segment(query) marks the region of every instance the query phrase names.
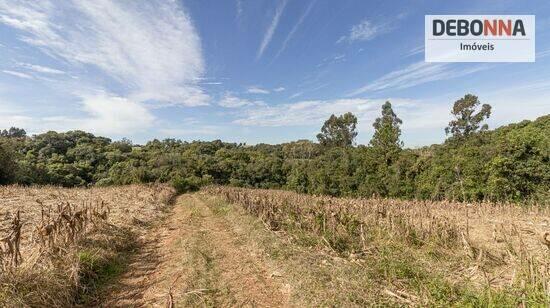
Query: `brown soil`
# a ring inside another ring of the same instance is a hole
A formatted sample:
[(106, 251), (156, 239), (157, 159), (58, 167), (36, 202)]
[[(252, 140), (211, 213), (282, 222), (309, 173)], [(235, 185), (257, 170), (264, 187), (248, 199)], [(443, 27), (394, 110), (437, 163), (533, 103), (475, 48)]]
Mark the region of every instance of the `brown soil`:
[(138, 307), (163, 306), (167, 307), (190, 306), (231, 306), (272, 307), (289, 306), (289, 296), (288, 287), (275, 269), (256, 248), (246, 245), (242, 234), (236, 231), (238, 227), (217, 212), (218, 208), (211, 208), (196, 195), (182, 195), (177, 200), (170, 213), (139, 239), (140, 247), (136, 253), (132, 254), (127, 270), (116, 283), (102, 292), (102, 307)]

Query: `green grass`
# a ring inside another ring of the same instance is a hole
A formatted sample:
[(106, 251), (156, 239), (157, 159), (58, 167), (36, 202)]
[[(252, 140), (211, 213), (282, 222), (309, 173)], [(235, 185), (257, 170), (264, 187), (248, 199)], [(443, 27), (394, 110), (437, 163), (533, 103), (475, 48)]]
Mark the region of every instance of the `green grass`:
[(110, 285), (127, 269), (129, 257), (137, 247), (136, 234), (128, 228), (123, 228), (112, 226), (102, 230), (98, 234), (83, 241), (76, 257), (77, 257), (79, 268), (79, 285), (75, 297), (75, 303), (81, 305), (94, 305), (99, 299), (100, 295), (104, 288)]
[[(86, 278), (92, 278), (89, 282), (96, 284), (104, 284), (112, 280), (118, 276), (125, 270), (126, 266), (119, 257), (106, 260), (98, 256), (94, 252), (87, 250), (79, 252), (78, 256), (82, 271), (83, 276)], [(87, 279), (80, 280), (85, 284), (89, 284)]]
[(79, 252), (78, 256), (80, 268), (79, 274), (80, 286), (75, 300), (77, 304), (91, 304), (96, 300), (97, 292), (103, 287), (111, 283), (124, 272), (127, 266), (124, 255), (116, 255), (107, 257), (98, 250), (88, 250), (86, 249)]

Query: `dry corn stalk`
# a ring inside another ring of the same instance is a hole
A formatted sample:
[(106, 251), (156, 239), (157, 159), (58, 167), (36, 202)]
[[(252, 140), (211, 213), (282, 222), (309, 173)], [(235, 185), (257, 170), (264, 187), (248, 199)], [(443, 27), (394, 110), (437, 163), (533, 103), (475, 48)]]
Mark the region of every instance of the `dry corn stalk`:
[[(538, 207), (524, 208), (511, 204), (477, 203), (469, 204), (447, 201), (410, 201), (375, 198), (367, 199), (337, 198), (325, 196), (304, 195), (288, 191), (219, 187), (214, 186), (204, 189), (208, 193), (221, 196), (229, 202), (242, 206), (247, 212), (258, 217), (271, 229), (296, 229), (318, 235), (335, 251), (353, 254), (368, 250), (369, 236), (387, 236), (394, 240), (404, 240), (408, 244), (421, 246), (427, 243), (431, 243), (448, 250), (469, 256), (468, 260), (475, 264), (480, 281), (486, 284), (488, 274), (491, 274), (490, 286), (501, 285), (519, 283), (524, 279), (530, 284), (543, 285), (549, 292), (550, 244), (550, 212), (548, 208)], [(491, 273), (485, 272), (487, 268), (493, 268)]]

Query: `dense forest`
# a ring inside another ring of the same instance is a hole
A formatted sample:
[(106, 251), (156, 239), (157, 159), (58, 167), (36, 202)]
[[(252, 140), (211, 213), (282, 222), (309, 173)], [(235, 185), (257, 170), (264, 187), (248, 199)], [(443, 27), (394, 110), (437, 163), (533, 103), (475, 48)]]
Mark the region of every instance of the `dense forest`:
[(467, 201), (480, 200), (547, 203), (550, 198), (550, 115), (543, 116), (534, 121), (525, 121), (491, 130), (483, 123), (491, 115), (491, 106), (481, 105), (477, 97), (469, 94), (455, 102), (452, 112), (454, 118), (446, 129), (449, 138), (443, 143), (415, 149), (404, 148), (400, 139), (402, 122), (394, 112), (390, 102), (383, 104), (380, 117), (373, 123), (375, 132), (369, 145), (355, 145), (357, 119), (353, 114), (333, 115), (326, 121), (317, 137), (319, 143), (303, 140), (275, 145), (263, 144), (253, 145), (227, 143), (217, 140), (209, 142), (198, 141), (188, 142), (173, 139), (153, 140), (144, 145), (135, 145), (129, 140), (114, 141), (81, 131), (49, 132), (28, 137), (24, 129), (14, 128), (0, 131), (0, 184), (48, 184), (65, 186), (110, 185), (151, 182), (171, 182), (181, 191), (193, 190), (205, 184), (216, 184), (266, 188), (282, 188), (304, 193), (338, 196), (372, 196), (425, 199), (449, 199)]

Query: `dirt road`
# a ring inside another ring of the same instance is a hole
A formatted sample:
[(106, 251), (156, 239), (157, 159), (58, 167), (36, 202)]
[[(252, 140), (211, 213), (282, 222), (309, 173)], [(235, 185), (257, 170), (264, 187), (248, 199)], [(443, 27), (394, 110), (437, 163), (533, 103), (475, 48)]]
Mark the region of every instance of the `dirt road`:
[(151, 231), (139, 238), (140, 247), (131, 258), (127, 269), (120, 279), (104, 292), (102, 305), (106, 307), (141, 307), (222, 306), (280, 307), (289, 305), (289, 287), (274, 266), (252, 245), (248, 245), (245, 240), (246, 235), (241, 232), (238, 225), (223, 215), (224, 208), (210, 205), (204, 201), (200, 195), (188, 194), (179, 197), (171, 210), (162, 221), (151, 227)]

